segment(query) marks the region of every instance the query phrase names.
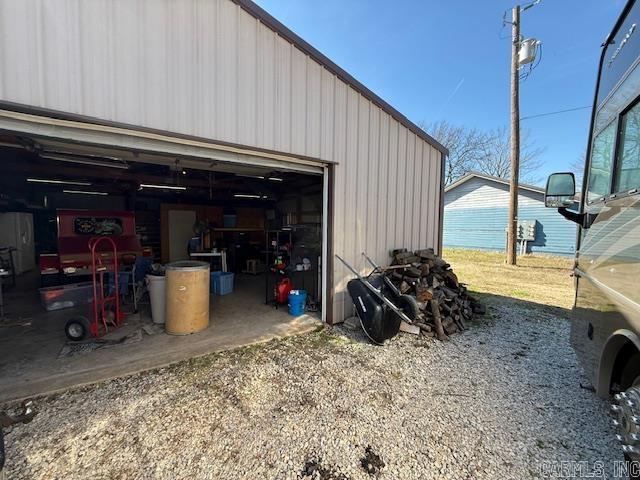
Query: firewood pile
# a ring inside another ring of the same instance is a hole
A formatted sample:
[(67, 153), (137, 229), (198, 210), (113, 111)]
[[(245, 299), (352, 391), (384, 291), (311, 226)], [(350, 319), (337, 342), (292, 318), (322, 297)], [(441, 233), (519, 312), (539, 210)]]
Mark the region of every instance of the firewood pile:
[[(392, 268), (385, 273), (397, 287), (401, 293), (413, 296), (417, 301), (419, 313), (413, 324), (419, 328), (422, 335), (444, 340), (450, 335), (467, 329), (467, 322), (472, 319), (474, 314), (485, 314), (485, 306), (469, 295), (465, 285), (461, 283), (449, 264), (443, 259), (435, 254), (433, 249), (429, 248), (412, 252), (402, 249), (392, 251)], [(400, 269), (396, 266), (406, 266)]]

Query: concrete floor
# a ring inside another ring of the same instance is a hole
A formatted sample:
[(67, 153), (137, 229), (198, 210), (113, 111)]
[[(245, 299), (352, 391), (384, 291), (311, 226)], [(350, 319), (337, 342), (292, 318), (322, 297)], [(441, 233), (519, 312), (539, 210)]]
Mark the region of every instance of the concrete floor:
[(189, 358), (307, 332), (318, 328), (322, 325), (318, 314), (307, 314), (297, 317), (290, 316), (285, 307), (277, 310), (264, 304), (264, 276), (237, 275), (233, 294), (222, 296), (212, 296), (210, 309), (211, 321), (207, 329), (196, 334), (185, 336), (170, 336), (161, 331), (150, 335), (140, 328), (144, 325), (152, 325), (148, 303), (140, 306), (139, 313), (127, 317), (124, 326), (106, 337), (117, 340), (132, 334), (132, 343), (124, 343), (69, 357), (59, 355), (66, 343), (64, 324), (74, 311), (47, 312), (41, 307), (38, 292), (24, 286), (30, 279), (25, 279), (15, 289), (5, 292), (6, 311), (12, 322), (0, 322), (0, 402), (47, 393), (83, 384), (92, 383), (163, 366)]

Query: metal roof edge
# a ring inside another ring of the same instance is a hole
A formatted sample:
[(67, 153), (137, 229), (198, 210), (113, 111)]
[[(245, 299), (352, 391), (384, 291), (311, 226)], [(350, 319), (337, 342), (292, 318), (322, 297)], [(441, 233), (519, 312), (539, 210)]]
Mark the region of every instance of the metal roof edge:
[[(445, 193), (459, 186), (464, 183), (473, 178), (480, 178), (502, 184), (509, 185), (509, 181), (506, 179), (485, 174), (478, 172), (469, 172), (451, 184), (445, 187)], [(532, 185), (524, 184), (519, 184), (519, 189), (522, 189), (544, 194), (545, 190), (544, 188), (538, 187)]]
[(419, 137), (441, 152), (445, 156), (449, 154), (448, 149), (393, 107), (318, 50), (299, 36), (270, 14), (251, 0), (231, 0), (277, 34), (288, 41), (357, 91)]

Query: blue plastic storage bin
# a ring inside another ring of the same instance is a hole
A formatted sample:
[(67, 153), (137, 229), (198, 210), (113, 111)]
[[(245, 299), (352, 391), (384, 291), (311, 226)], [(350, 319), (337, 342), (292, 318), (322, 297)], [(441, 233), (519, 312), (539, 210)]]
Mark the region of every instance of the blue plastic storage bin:
[(214, 271), (210, 272), (210, 292), (216, 294), (217, 292), (217, 288), (219, 281), (217, 280), (223, 272), (219, 271)]
[(214, 294), (223, 295), (233, 293), (234, 273), (228, 272), (211, 272), (211, 290)]
[(289, 313), (294, 316), (298, 316), (303, 314), (306, 309), (306, 304), (307, 292), (303, 290), (291, 290), (288, 297)]

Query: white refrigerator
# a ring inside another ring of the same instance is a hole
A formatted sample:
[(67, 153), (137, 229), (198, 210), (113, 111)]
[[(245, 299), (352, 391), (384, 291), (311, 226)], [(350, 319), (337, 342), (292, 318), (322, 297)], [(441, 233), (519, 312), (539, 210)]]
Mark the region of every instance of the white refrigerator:
[(0, 213), (0, 248), (9, 247), (13, 247), (17, 249), (12, 255), (17, 276), (36, 267), (33, 222), (33, 216), (31, 213), (17, 212), (9, 212), (7, 213)]

